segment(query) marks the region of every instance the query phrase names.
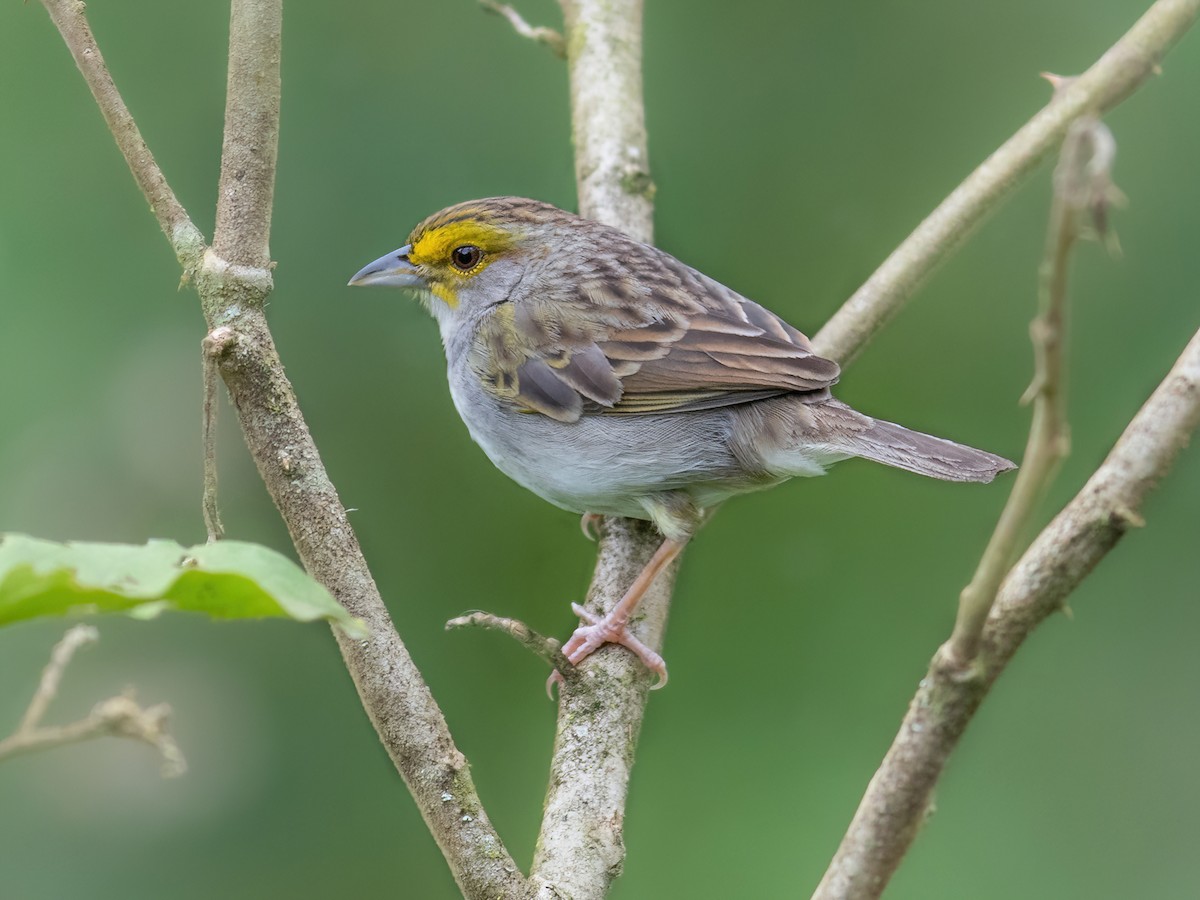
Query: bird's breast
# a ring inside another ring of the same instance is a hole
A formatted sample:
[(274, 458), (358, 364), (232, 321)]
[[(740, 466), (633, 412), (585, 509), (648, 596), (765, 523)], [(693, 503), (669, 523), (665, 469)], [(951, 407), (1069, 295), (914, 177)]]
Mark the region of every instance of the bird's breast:
[(452, 398), (473, 439), (502, 472), (547, 501), (568, 510), (647, 518), (641, 498), (664, 491), (685, 489), (699, 497), (706, 492), (726, 496), (738, 490), (722, 490), (721, 485), (745, 478), (729, 446), (731, 417), (724, 409), (666, 415), (584, 415), (575, 423), (562, 423), (540, 414), (521, 411), (487, 393), (467, 366), (449, 367)]

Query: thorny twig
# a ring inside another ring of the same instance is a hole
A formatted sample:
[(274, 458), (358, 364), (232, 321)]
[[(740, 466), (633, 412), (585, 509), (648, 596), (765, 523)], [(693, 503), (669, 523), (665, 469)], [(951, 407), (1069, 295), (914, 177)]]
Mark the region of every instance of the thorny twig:
[(1033, 402), (1033, 413), (1025, 454), (1007, 503), (969, 584), (961, 592), (958, 614), (951, 637), (940, 650), (944, 665), (965, 671), (975, 660), (984, 626), (1003, 577), (1008, 571), (1020, 540), (1059, 465), (1069, 451), (1069, 432), (1067, 423), (1065, 367), (1069, 263), (1072, 249), (1081, 235), (1084, 217), (1090, 214), (1099, 233), (1106, 232), (1107, 209), (1114, 196), (1110, 173), (1116, 147), (1109, 129), (1097, 117), (1085, 116), (1073, 123), (1065, 139), (1056, 171), (1045, 252), (1039, 279), (1039, 313), (1029, 328), (1035, 356), (1035, 374), (1022, 402)]

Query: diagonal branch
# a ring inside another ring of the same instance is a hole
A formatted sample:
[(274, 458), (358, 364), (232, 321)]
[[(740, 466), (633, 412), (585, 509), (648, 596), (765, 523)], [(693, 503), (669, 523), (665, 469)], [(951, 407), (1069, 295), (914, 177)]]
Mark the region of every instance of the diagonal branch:
[[(355, 641), (335, 630), (338, 645), (367, 712), (467, 897), (509, 896), (519, 891), (524, 881), (483, 810), (466, 759), (454, 744), (446, 721), (399, 636), (375, 585), (341, 501), (325, 470), (276, 351), (256, 289), (262, 282), (238, 283), (231, 292), (220, 288), (221, 276), (245, 266), (262, 270), (269, 259), (267, 244), (274, 165), (278, 125), (279, 40), (282, 0), (233, 0), (231, 16), (229, 90), (224, 147), (235, 156), (223, 162), (215, 249), (234, 258), (226, 271), (224, 260), (206, 259), (205, 274), (213, 273), (216, 283), (204, 305), (210, 326), (229, 328), (215, 354), (258, 470), (283, 518), (305, 568), (371, 630), (367, 641)], [(198, 283), (204, 300), (205, 283)]]
[(140, 186), (145, 190), (188, 275), (193, 273), (210, 331), (204, 350), (217, 365), (233, 400), (246, 442), (307, 570), (370, 628), (370, 638), (356, 643), (335, 630), (341, 651), (368, 714), (442, 850), (461, 889), (468, 898), (514, 897), (523, 893), (525, 881), (483, 811), (466, 760), (453, 741), (444, 718), (393, 626), (333, 485), (329, 479), (278, 356), (265, 319), (263, 303), (271, 288), (268, 244), (279, 109), (279, 43), (282, 0), (232, 0), (229, 87), (217, 230), (213, 250), (205, 251), (203, 239), (180, 208), (136, 130), (104, 66), (84, 17), (83, 4), (70, 0), (43, 0), (91, 87)]
[(933, 270), (959, 247), (979, 223), (1060, 143), (1072, 121), (1087, 113), (1099, 114), (1111, 108), (1135, 91), (1157, 69), (1159, 60), (1192, 24), (1200, 10), (1200, 0), (1160, 0), (1084, 74), (1055, 94), (1055, 98), (988, 158), (939, 205), (885, 261), (822, 328), (812, 341), (818, 352), (845, 364), (902, 308)]
[(525, 623), (512, 618), (502, 617), (482, 611), (476, 611), (448, 620), (445, 626), (446, 631), (472, 627), (501, 632), (507, 634), (521, 645), (559, 671), (567, 671), (572, 667), (561, 651), (560, 643), (556, 640), (545, 636), (531, 628)]
[[(543, 820), (530, 879), (538, 900), (603, 898), (624, 862), (623, 822), (629, 779), (651, 679), (633, 656), (619, 647), (599, 650), (561, 687), (558, 723)], [(561, 0), (566, 35), (579, 213), (620, 228), (641, 241), (652, 241), (653, 187), (649, 174), (642, 85), (642, 0)], [(596, 567), (587, 605), (603, 614), (613, 607), (656, 550), (661, 538), (648, 523), (611, 518), (604, 520)], [(642, 600), (640, 619), (631, 626), (642, 642), (660, 649), (677, 565), (660, 575)]]

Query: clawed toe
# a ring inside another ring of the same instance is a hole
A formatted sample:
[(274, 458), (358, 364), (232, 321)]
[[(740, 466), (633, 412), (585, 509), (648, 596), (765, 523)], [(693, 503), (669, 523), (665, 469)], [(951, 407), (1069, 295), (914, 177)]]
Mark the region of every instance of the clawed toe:
[[(572, 604), (573, 611), (583, 621), (563, 647), (562, 651), (572, 665), (578, 665), (590, 654), (606, 643), (617, 643), (632, 651), (659, 679), (652, 689), (664, 687), (668, 679), (666, 664), (660, 655), (630, 633), (627, 625), (643, 596), (658, 574), (674, 560), (686, 544), (686, 539), (665, 538), (622, 597), (605, 617), (599, 618), (578, 604)], [(599, 517), (589, 513), (584, 515), (581, 523), (586, 531)]]
[(545, 688), (548, 698), (553, 702), (555, 698), (553, 693), (556, 685), (561, 693), (562, 687), (565, 683), (565, 678), (557, 669), (553, 669), (546, 682)]
[(667, 669), (663, 657), (632, 634), (624, 623), (619, 623), (607, 617), (600, 619), (579, 604), (572, 604), (572, 609), (586, 624), (579, 626), (562, 648), (564, 654), (573, 665), (579, 665), (587, 656), (607, 643), (620, 644), (634, 653), (648, 669), (657, 675), (658, 681), (652, 689), (664, 687), (668, 679)]
[(600, 538), (600, 524), (603, 518), (602, 514), (592, 513), (584, 513), (581, 517), (580, 524), (582, 532), (587, 539), (594, 542)]

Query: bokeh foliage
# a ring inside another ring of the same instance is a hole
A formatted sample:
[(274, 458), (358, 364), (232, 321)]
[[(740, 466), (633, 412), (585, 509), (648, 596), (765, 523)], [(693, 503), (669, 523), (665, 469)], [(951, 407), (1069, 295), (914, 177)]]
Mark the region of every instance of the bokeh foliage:
[[(513, 192), (572, 206), (574, 193), (564, 65), (467, 1), (289, 5), (285, 22), (283, 127), (272, 256), (279, 262), (270, 314), (287, 368), (399, 627), (471, 760), (488, 808), (519, 860), (531, 857), (554, 722), (539, 662), (493, 634), (442, 633), (445, 619), (481, 606), (566, 636), (593, 557), (574, 520), (506, 481), (470, 443), (448, 400), (434, 324), (400, 294), (343, 287), (358, 266), (397, 246), (425, 213), (465, 198)], [(942, 485), (858, 462), (831, 475), (730, 503), (688, 550), (667, 640), (672, 682), (650, 705), (625, 826), (629, 857), (614, 898), (800, 895), (817, 881), (934, 648), (948, 634), (955, 602), (1004, 500), (1004, 487)], [(1049, 95), (1037, 71), (1079, 72), (1133, 21), (1142, 4), (1089, 0), (992, 4), (657, 0), (646, 9), (647, 106), (661, 245), (813, 332), (920, 218)], [(321, 898), (337, 894), (441, 898), (457, 896), (443, 863), (369, 727), (325, 629), (180, 618), (102, 624), (101, 646), (76, 660), (55, 713), (64, 718), (134, 681), (147, 701), (170, 700), (191, 773), (165, 784), (148, 750), (115, 742), (65, 749), (0, 767), (0, 895), (16, 898)], [(200, 542), (200, 314), (62, 44), (38, 4), (0, 3), (0, 416), (0, 527), (57, 539)], [(938, 808), (889, 897), (1188, 896), (1198, 879), (1199, 620), (1200, 460), (1192, 450), (1146, 509), (1148, 526), (1126, 540), (1019, 656), (976, 722), (942, 783)], [(1124, 258), (1085, 244), (1075, 267), (1070, 401), (1074, 449), (1045, 508), (1047, 516), (1078, 488), (1200, 322), (1195, 274), (1198, 39), (1191, 35), (1167, 58), (1164, 75), (1108, 118), (1121, 148), (1115, 178), (1132, 202), (1117, 218)], [(1048, 199), (1048, 169), (1017, 195), (845, 374), (839, 395), (866, 411), (1013, 456), (1022, 448), (1028, 415), (1015, 404), (1031, 372), (1027, 337)], [(225, 7), (223, 3), (91, 3), (94, 30), (147, 140), (197, 224), (211, 234), (224, 88)], [(222, 438), (223, 515), (231, 536), (291, 550), (228, 415)], [(0, 633), (0, 732), (16, 720), (61, 625), (35, 623)], [(557, 22), (552, 0), (521, 0), (531, 21)]]

